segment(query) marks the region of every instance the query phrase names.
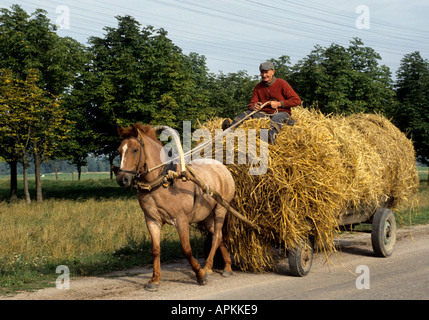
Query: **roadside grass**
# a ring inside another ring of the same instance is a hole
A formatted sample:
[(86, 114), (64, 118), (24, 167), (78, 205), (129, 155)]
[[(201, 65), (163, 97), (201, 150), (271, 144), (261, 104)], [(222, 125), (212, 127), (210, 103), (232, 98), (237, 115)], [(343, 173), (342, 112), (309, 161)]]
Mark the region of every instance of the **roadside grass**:
[[(151, 242), (137, 198), (135, 190), (125, 190), (117, 186), (116, 182), (109, 179), (96, 179), (88, 175), (81, 181), (67, 179), (56, 181), (51, 176), (43, 181), (44, 202), (26, 205), (24, 200), (8, 204), (9, 180), (0, 178), (0, 295), (15, 293), (22, 290), (32, 290), (55, 285), (55, 280), (59, 275), (54, 272), (59, 265), (66, 265), (70, 270), (71, 276), (89, 276), (100, 275), (113, 271), (152, 263)], [(398, 227), (429, 223), (429, 185), (425, 180), (419, 187), (419, 207), (413, 210), (405, 209), (396, 213)], [(183, 257), (177, 232), (174, 227), (165, 225), (163, 229), (161, 249), (161, 258), (163, 262)], [(196, 257), (203, 257), (204, 237), (197, 229), (191, 227), (191, 246)], [(35, 191), (34, 181), (30, 180), (30, 192), (33, 196)], [(422, 171), (421, 178), (427, 178), (426, 171)]]
[[(45, 200), (41, 203), (34, 202), (27, 206), (23, 200), (12, 204), (6, 201), (8, 192), (9, 182), (5, 180), (0, 180), (0, 251), (0, 294), (7, 294), (22, 290), (30, 290), (55, 284), (55, 280), (59, 275), (55, 273), (57, 266), (62, 265), (69, 267), (71, 276), (99, 275), (112, 271), (152, 263), (151, 240), (144, 221), (144, 216), (139, 206), (135, 190), (124, 190), (108, 179), (103, 180), (67, 181), (44, 181), (43, 187)], [(179, 237), (174, 227), (165, 224), (163, 230), (161, 248), (163, 261), (181, 258), (182, 254)], [(191, 227), (191, 243), (194, 255), (198, 257), (202, 255), (204, 239), (199, 231)], [(34, 192), (33, 182), (30, 186), (30, 192)]]

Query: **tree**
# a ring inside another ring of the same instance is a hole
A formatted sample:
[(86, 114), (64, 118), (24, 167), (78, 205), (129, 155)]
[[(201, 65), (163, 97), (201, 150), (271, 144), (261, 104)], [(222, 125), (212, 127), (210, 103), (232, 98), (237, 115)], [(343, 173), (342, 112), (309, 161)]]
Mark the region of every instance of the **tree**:
[(198, 84), (204, 83), (205, 69), (205, 59), (195, 54), (187, 56), (167, 37), (167, 32), (162, 29), (155, 30), (152, 26), (142, 27), (140, 23), (130, 16), (117, 16), (118, 24), (116, 28), (106, 27), (104, 37), (93, 37), (89, 39), (90, 51), (93, 56), (93, 61), (91, 65), (92, 75), (88, 80), (87, 88), (92, 88), (87, 96), (90, 101), (89, 111), (94, 119), (94, 132), (98, 134), (99, 154), (106, 154), (113, 161), (118, 143), (116, 127), (139, 122), (155, 125), (160, 124), (180, 129), (182, 120), (194, 120), (206, 117), (206, 111), (210, 105), (207, 93)]
[[(85, 61), (84, 46), (72, 38), (66, 37), (59, 37), (56, 33), (56, 28), (46, 16), (46, 11), (38, 9), (32, 14), (28, 14), (18, 5), (12, 5), (11, 10), (4, 8), (0, 9), (0, 68), (9, 69), (18, 80), (25, 81), (30, 74), (37, 74), (37, 81), (34, 85), (45, 92), (54, 95), (58, 101), (59, 97), (71, 89), (71, 84), (74, 78), (81, 73)], [(16, 181), (16, 167), (17, 161), (11, 160), (11, 195), (15, 193), (12, 189), (17, 186), (12, 182)], [(40, 171), (39, 159), (44, 159), (36, 155), (36, 171)], [(3, 140), (3, 145), (12, 141)], [(41, 191), (38, 187), (37, 194), (41, 196)], [(33, 151), (38, 152), (38, 147)], [(46, 123), (47, 128), (50, 125)]]
[(258, 81), (249, 76), (245, 71), (237, 71), (239, 72), (225, 74), (221, 72), (217, 75), (210, 75), (208, 89), (210, 92), (210, 104), (214, 109), (213, 115), (224, 117), (233, 118), (238, 114), (247, 109), (247, 105), (249, 104), (254, 86), (256, 85)]
[(289, 77), (291, 73), (290, 61), (290, 57), (286, 55), (282, 55), (284, 56), (281, 56), (277, 59), (270, 59), (269, 61), (273, 63), (275, 67), (275, 76), (282, 79), (287, 80), (288, 80)]
[(4, 8), (0, 9), (0, 68), (10, 68), (19, 79), (24, 80), (30, 70), (38, 70), (38, 87), (55, 95), (59, 95), (68, 90), (75, 77), (81, 72), (85, 59), (85, 47), (77, 41), (69, 37), (59, 37), (56, 33), (56, 26), (52, 24), (46, 16), (47, 12), (41, 9), (36, 9), (34, 13), (28, 14), (18, 5), (13, 5), (11, 10)]
[(379, 112), (387, 114), (392, 106), (395, 102), (395, 93), (393, 89), (393, 82), (391, 78), (391, 73), (388, 67), (384, 65), (379, 65), (378, 61), (381, 60), (381, 56), (373, 49), (369, 47), (365, 47), (363, 43), (360, 39), (356, 38), (351, 41), (351, 44), (347, 50), (350, 56), (353, 69), (353, 89), (350, 95), (350, 100), (354, 101), (357, 111), (368, 112)]
[(68, 111), (65, 117), (74, 124), (70, 129), (67, 139), (62, 141), (59, 145), (55, 154), (56, 158), (66, 160), (77, 168), (78, 176), (79, 181), (81, 177), (82, 167), (87, 165), (87, 154), (93, 152), (99, 148), (98, 141), (99, 135), (94, 130), (94, 124), (97, 120), (91, 110), (91, 106), (92, 88), (87, 85), (90, 81), (92, 74), (90, 67), (91, 56), (87, 51), (87, 60), (83, 72), (72, 82), (72, 89), (69, 94), (65, 95), (62, 102), (63, 102), (64, 109)]
[(5, 148), (9, 154), (19, 154), (19, 159), (22, 161), (24, 170), (24, 190), (27, 203), (30, 203), (30, 197), (28, 192), (27, 173), (29, 151), (31, 150), (35, 165), (35, 169), (37, 201), (42, 201), (42, 195), (40, 175), (40, 166), (44, 158), (50, 156), (58, 143), (58, 141), (65, 138), (64, 134), (67, 130), (67, 126), (64, 122), (65, 111), (61, 108), (61, 104), (58, 98), (39, 88), (36, 84), (38, 79), (36, 70), (30, 70), (26, 80), (24, 81), (14, 77), (11, 70), (2, 69), (0, 75), (0, 136), (2, 139), (10, 142)]
[(427, 106), (429, 99), (429, 62), (421, 57), (418, 51), (405, 55), (397, 72), (396, 93), (397, 103), (391, 113), (394, 123), (403, 131), (409, 134), (413, 140), (418, 160), (422, 163), (428, 165), (429, 163), (429, 115), (427, 111)]
[(359, 112), (385, 112), (393, 102), (394, 98), (393, 86), (389, 69), (385, 65), (380, 66), (378, 62), (381, 58), (371, 47), (364, 47), (360, 39), (354, 38), (347, 49), (337, 44), (333, 44), (327, 48), (318, 46), (305, 58), (297, 63), (294, 67), (289, 81), (306, 105), (317, 106), (323, 113), (338, 113), (349, 114)]

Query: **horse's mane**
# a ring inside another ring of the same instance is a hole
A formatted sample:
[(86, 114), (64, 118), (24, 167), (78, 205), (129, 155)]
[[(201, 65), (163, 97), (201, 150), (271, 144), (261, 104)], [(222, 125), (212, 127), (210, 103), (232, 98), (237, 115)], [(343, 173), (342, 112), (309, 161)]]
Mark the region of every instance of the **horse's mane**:
[(137, 138), (139, 134), (140, 133), (152, 139), (158, 143), (162, 145), (162, 144), (157, 138), (156, 133), (152, 126), (150, 125), (144, 125), (140, 123), (137, 123), (133, 125), (125, 128), (119, 127), (118, 128), (118, 132), (120, 137), (125, 138), (129, 138), (133, 137)]

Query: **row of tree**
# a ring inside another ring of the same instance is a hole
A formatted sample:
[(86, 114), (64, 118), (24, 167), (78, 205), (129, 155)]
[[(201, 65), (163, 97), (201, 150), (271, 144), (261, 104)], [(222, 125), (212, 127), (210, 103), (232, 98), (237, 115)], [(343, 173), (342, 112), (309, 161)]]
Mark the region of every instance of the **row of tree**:
[[(70, 163), (68, 160), (57, 159), (55, 160), (50, 160), (45, 162), (41, 164), (40, 170), (41, 174), (50, 174), (54, 173), (58, 176), (59, 173), (71, 173), (76, 172), (76, 166)], [(81, 173), (92, 172), (110, 172), (110, 166), (108, 160), (103, 156), (97, 157), (89, 155), (86, 160), (86, 165), (81, 168)], [(10, 169), (9, 165), (5, 162), (0, 162), (0, 175), (10, 175)], [(35, 174), (35, 168), (32, 162), (27, 168), (27, 174)], [(24, 172), (24, 168), (20, 162), (18, 165), (18, 175), (22, 175)]]
[[(79, 169), (86, 164), (88, 154), (105, 155), (113, 162), (118, 144), (116, 127), (137, 122), (166, 125), (179, 129), (183, 120), (192, 121), (193, 126), (213, 116), (232, 117), (246, 107), (258, 78), (243, 71), (226, 74), (213, 74), (207, 69), (205, 57), (196, 53), (186, 54), (168, 38), (165, 30), (142, 25), (130, 16), (118, 17), (117, 28), (106, 27), (104, 37), (89, 37), (87, 47), (69, 37), (60, 37), (42, 9), (28, 15), (18, 4), (8, 9), (0, 9), (0, 155), (9, 165), (11, 174), (11, 199), (16, 198), (17, 180), (17, 164), (22, 163), (25, 170), (32, 161), (35, 165), (37, 200), (42, 201), (40, 177), (40, 164), (48, 160), (65, 158)], [(272, 59), (276, 66), (276, 75), (287, 80), (301, 97), (305, 106), (318, 108), (325, 113), (379, 112), (389, 116), (404, 131), (412, 135), (419, 159), (422, 163), (429, 163), (428, 149), (429, 119), (423, 108), (429, 97), (429, 64), (416, 51), (405, 56), (397, 73), (397, 82), (393, 82), (389, 68), (379, 64), (381, 57), (372, 48), (364, 46), (361, 40), (353, 39), (348, 48), (335, 44), (328, 47), (316, 46), (309, 55), (292, 66), (288, 56)], [(26, 197), (30, 203), (30, 196), (27, 192)]]

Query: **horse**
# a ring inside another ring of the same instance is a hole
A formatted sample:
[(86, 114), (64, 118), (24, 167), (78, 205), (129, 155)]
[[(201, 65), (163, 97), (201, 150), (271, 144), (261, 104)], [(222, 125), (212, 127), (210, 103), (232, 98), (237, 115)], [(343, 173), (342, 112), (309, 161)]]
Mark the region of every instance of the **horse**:
[[(224, 222), (230, 215), (229, 211), (219, 204), (199, 187), (191, 181), (185, 181), (181, 179), (175, 179), (166, 184), (152, 186), (149, 190), (137, 187), (138, 199), (152, 240), (153, 276), (145, 286), (145, 290), (154, 291), (158, 290), (161, 278), (160, 255), (161, 228), (166, 223), (175, 226), (179, 235), (183, 254), (189, 262), (200, 285), (206, 285), (208, 274), (212, 273), (213, 259), (217, 249), (220, 249), (225, 265), (222, 275), (226, 277), (232, 275), (230, 256), (222, 238), (225, 233)], [(152, 126), (138, 123), (126, 128), (118, 127), (119, 136), (124, 138), (118, 149), (120, 156), (120, 167), (114, 170), (118, 184), (123, 187), (129, 187), (133, 182), (148, 183), (158, 180), (165, 170), (161, 165), (166, 153), (161, 142), (157, 139), (156, 132)], [(228, 203), (232, 201), (235, 193), (235, 183), (230, 171), (221, 163), (210, 159), (210, 162), (200, 161), (192, 161), (188, 166), (194, 174), (207, 183), (210, 189), (217, 191)], [(203, 269), (192, 255), (189, 232), (189, 226), (193, 223), (197, 223), (202, 226), (212, 234), (211, 248)], [(160, 167), (154, 170), (148, 168)]]

